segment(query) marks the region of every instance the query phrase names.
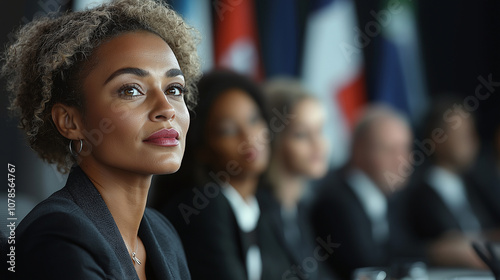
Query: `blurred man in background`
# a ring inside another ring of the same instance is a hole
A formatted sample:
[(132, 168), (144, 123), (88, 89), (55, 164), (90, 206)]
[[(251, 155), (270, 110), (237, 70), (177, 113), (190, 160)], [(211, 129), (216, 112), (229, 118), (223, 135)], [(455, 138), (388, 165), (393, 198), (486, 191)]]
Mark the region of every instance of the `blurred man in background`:
[(416, 179), (416, 185), (410, 192), (408, 204), (408, 220), (412, 230), (421, 241), (425, 242), (429, 261), (432, 265), (484, 268), (484, 264), (477, 256), (470, 245), (471, 241), (496, 238), (490, 231), (498, 227), (498, 221), (494, 216), (484, 192), (480, 191), (476, 182), (469, 173), (470, 169), (475, 161), (479, 145), (473, 115), (457, 100), (444, 96), (440, 99), (435, 101), (426, 120), (426, 139), (434, 139), (433, 135), (440, 134), (439, 140), (427, 144), (427, 149), (431, 162), (424, 170), (422, 177)]
[[(347, 165), (339, 170), (328, 175), (320, 189), (312, 211), (312, 220), (317, 236), (325, 238), (330, 235), (332, 242), (341, 244), (327, 261), (329, 267), (336, 272), (344, 279), (349, 279), (353, 271), (357, 268), (371, 266), (386, 266), (390, 264), (393, 229), (396, 225), (392, 222), (393, 208), (391, 198), (393, 193), (405, 185), (409, 174), (401, 174), (402, 166), (408, 162), (412, 136), (409, 126), (405, 118), (391, 108), (383, 106), (375, 106), (367, 109), (354, 130), (350, 160)], [(397, 174), (401, 180), (388, 180), (388, 174)]]

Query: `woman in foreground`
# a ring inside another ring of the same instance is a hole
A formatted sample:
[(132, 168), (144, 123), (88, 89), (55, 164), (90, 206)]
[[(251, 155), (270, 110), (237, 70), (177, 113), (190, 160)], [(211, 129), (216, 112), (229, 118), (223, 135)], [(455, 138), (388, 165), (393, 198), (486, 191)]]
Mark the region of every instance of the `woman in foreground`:
[(178, 170), (183, 156), (189, 121), (188, 107), (194, 105), (196, 80), (199, 74), (199, 66), (192, 31), (175, 12), (157, 1), (122, 0), (81, 12), (68, 13), (58, 17), (38, 19), (19, 30), (16, 42), (6, 50), (3, 71), (14, 98), (11, 108), (20, 113), (21, 126), (27, 134), (31, 148), (43, 159), (65, 171), (73, 164), (65, 187), (35, 207), (20, 224), (17, 230), (17, 279), (190, 279), (180, 240), (171, 224), (157, 212), (146, 208), (147, 197), (153, 174), (173, 173)]

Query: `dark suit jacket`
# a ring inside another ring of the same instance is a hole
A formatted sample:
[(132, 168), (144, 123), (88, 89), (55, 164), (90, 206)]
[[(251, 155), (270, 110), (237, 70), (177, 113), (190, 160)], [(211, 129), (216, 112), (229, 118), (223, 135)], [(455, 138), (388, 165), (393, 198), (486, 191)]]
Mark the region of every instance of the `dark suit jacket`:
[[(408, 206), (408, 211), (409, 219), (414, 231), (420, 239), (427, 241), (437, 238), (444, 233), (452, 230), (461, 231), (459, 223), (448, 207), (432, 187), (422, 179), (419, 184), (412, 189)], [(487, 208), (481, 196), (473, 182), (464, 176), (464, 183), (467, 197), (473, 212), (483, 229), (490, 229), (495, 227), (495, 220), (492, 216), (492, 214)]]
[(329, 267), (343, 279), (350, 279), (354, 269), (362, 267), (375, 266), (385, 266), (389, 264), (390, 253), (388, 244), (379, 244), (373, 239), (371, 222), (360, 201), (344, 179), (344, 170), (329, 173), (319, 188), (317, 196), (311, 210), (311, 219), (317, 236), (326, 240), (330, 235), (332, 242), (341, 244), (326, 261)]
[[(281, 213), (281, 206), (277, 199), (274, 196), (269, 188), (263, 188), (258, 193), (259, 203), (261, 207), (263, 215), (268, 216), (269, 223), (268, 227), (272, 229), (274, 234), (279, 242), (279, 244), (288, 255), (289, 258), (296, 267), (303, 266), (304, 261), (315, 257), (315, 248), (320, 245), (316, 243), (313, 230), (310, 221), (310, 211), (309, 206), (304, 202), (299, 203), (297, 206), (297, 226), (299, 227), (301, 236), (301, 243), (299, 246), (293, 245), (293, 247), (289, 244), (286, 241), (283, 221)], [(287, 279), (304, 278), (311, 280), (320, 279), (332, 279), (335, 277), (328, 272), (321, 269), (316, 269), (312, 271), (310, 269), (306, 270), (302, 268), (298, 274), (292, 270)], [(317, 260), (320, 266), (321, 261)]]
[[(79, 167), (73, 167), (70, 174), (65, 187), (35, 207), (18, 226), (17, 233), (16, 248), (18, 256), (16, 275), (17, 279), (59, 279), (63, 280), (114, 279), (118, 280), (129, 279), (139, 279), (136, 273), (128, 251), (113, 218), (101, 196), (89, 179)], [(180, 240), (172, 225), (161, 215), (152, 209), (146, 209), (139, 230), (139, 236), (143, 242), (147, 252), (147, 279), (190, 279), (187, 264)]]
[(500, 223), (500, 203), (498, 203), (498, 199), (500, 196), (500, 170), (498, 166), (498, 162), (494, 154), (496, 153), (487, 150), (488, 154), (480, 158), (471, 173), (471, 179), (477, 183), (476, 187), (477, 187), (478, 194), (485, 204), (485, 207), (495, 220), (497, 227)]
[[(227, 199), (218, 188), (217, 194), (202, 198), (192, 190), (185, 191), (165, 207), (163, 212), (178, 231), (184, 246), (191, 274), (193, 279), (243, 280), (247, 279), (246, 262), (246, 252), (249, 246), (249, 238), (239, 228), (233, 211)], [(261, 215), (256, 230), (256, 236), (262, 259), (262, 280), (282, 279), (282, 274), (291, 267), (292, 263), (289, 259), (287, 254), (280, 245), (272, 229), (268, 226), (270, 223), (268, 215)], [(179, 208), (191, 211), (187, 221)], [(198, 194), (203, 193), (203, 188), (195, 188)]]

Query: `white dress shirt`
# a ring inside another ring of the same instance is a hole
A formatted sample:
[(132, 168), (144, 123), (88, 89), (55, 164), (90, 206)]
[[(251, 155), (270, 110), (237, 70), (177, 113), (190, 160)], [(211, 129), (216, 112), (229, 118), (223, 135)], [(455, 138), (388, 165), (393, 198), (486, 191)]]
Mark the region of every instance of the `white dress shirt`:
[(372, 226), (372, 233), (374, 240), (380, 243), (383, 243), (387, 241), (389, 237), (389, 224), (387, 216), (388, 206), (387, 198), (371, 179), (358, 169), (352, 169), (347, 176), (347, 182), (361, 203), (361, 204), (369, 218)]
[[(260, 209), (256, 198), (253, 196), (245, 200), (241, 196), (231, 185), (227, 185), (222, 188), (222, 192), (227, 199), (235, 215), (239, 228), (246, 233), (250, 232), (256, 229), (260, 214)], [(248, 250), (246, 256), (246, 264), (248, 279), (251, 280), (260, 280), (262, 273), (262, 261), (259, 247), (256, 245), (251, 245)]]
[(459, 176), (448, 171), (440, 167), (435, 166), (428, 170), (426, 181), (438, 195), (454, 216), (458, 222), (463, 231), (473, 231), (480, 230), (481, 227), (479, 222), (473, 212), (468, 199), (466, 190), (463, 181)]

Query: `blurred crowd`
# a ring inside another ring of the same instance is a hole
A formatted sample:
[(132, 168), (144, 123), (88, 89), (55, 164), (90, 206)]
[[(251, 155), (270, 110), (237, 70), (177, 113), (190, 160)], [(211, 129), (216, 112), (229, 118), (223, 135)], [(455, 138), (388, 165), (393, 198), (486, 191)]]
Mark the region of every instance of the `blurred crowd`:
[(370, 104), (359, 112), (350, 139), (349, 161), (339, 168), (331, 168), (329, 156), (330, 145), (323, 128), (329, 124), (323, 104), (292, 78), (276, 78), (259, 85), (244, 76), (225, 70), (215, 70), (204, 75), (198, 86), (200, 94), (199, 106), (192, 113), (192, 123), (188, 134), (186, 154), (181, 169), (176, 174), (159, 176), (154, 181), (150, 203), (167, 216), (176, 228), (183, 242), (193, 279), (350, 279), (358, 268), (381, 267), (395, 275), (404, 276), (405, 269), (416, 263), (440, 267), (487, 268), (471, 247), (472, 242), (482, 243), (500, 239), (499, 175), (500, 133), (491, 152), (478, 160), (480, 142), (475, 130), (475, 117), (451, 94), (441, 94), (433, 103), (421, 128), (411, 127), (405, 115), (385, 104)]

